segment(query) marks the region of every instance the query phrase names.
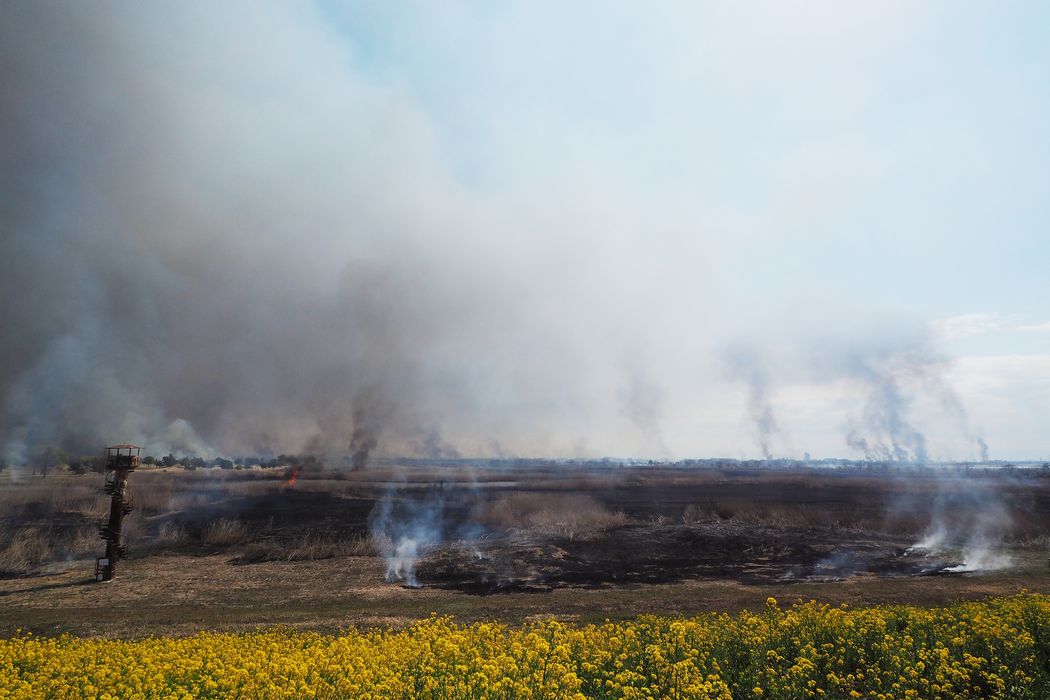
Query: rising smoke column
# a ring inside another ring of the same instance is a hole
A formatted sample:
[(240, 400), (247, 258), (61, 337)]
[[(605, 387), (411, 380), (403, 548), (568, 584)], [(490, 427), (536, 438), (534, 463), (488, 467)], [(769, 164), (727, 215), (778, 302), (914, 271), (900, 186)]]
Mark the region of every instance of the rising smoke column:
[(455, 540), (468, 545), (478, 557), (482, 556), (478, 541), (485, 529), (471, 518), (481, 500), (481, 494), (473, 471), (450, 473), (451, 481), (431, 485), (424, 489), (409, 487), (403, 470), (395, 469), (390, 480), (369, 516), (369, 532), (371, 540), (387, 564), (385, 581), (418, 588), (417, 567), (421, 559), (432, 550)]
[[(971, 424), (967, 410), (948, 380), (949, 359), (935, 348), (935, 337), (927, 325), (916, 321), (848, 319), (834, 325), (801, 323), (781, 328), (770, 323), (761, 341), (744, 337), (721, 351), (725, 377), (745, 385), (747, 413), (759, 448), (767, 459), (771, 457), (773, 439), (784, 434), (771, 399), (771, 386), (832, 390), (826, 400), (841, 405), (839, 417), (845, 424), (845, 445), (868, 460), (923, 463), (930, 460), (928, 440), (914, 406), (925, 409), (921, 416), (940, 418), (945, 439), (961, 436), (967, 444), (987, 455), (987, 447)], [(821, 315), (833, 315), (833, 308)]]
[(928, 461), (925, 435), (913, 426), (908, 417), (909, 400), (902, 391), (894, 374), (866, 364), (860, 367), (859, 377), (867, 386), (867, 398), (863, 414), (863, 424), (875, 437), (876, 443), (871, 449), (877, 458), (892, 461), (913, 461), (924, 463)]
[(756, 442), (766, 460), (772, 459), (771, 442), (779, 432), (772, 403), (769, 396), (769, 382), (766, 370), (754, 349), (738, 343), (724, 354), (728, 374), (732, 379), (745, 382), (747, 389), (747, 409), (749, 418), (754, 428)]
[(851, 369), (850, 376), (862, 386), (866, 397), (861, 420), (849, 430), (846, 439), (847, 445), (862, 452), (866, 459), (923, 462), (929, 461), (926, 435), (914, 425), (910, 415), (912, 400), (919, 395), (932, 396), (943, 409), (950, 422), (967, 443), (978, 449), (980, 461), (988, 461), (988, 444), (972, 428), (968, 413), (958, 395), (945, 379), (948, 362), (946, 358), (929, 350), (924, 340), (922, 345), (901, 349), (875, 357), (856, 358), (847, 364)]
[(912, 405), (921, 398), (940, 407), (949, 424), (971, 445), (979, 446), (964, 405), (946, 378), (950, 363), (947, 357), (936, 350), (930, 330), (923, 326), (883, 327), (843, 336), (826, 338), (811, 347), (809, 363), (815, 381), (843, 383), (862, 400), (860, 411), (848, 418), (845, 439), (846, 445), (869, 460), (924, 463), (930, 460), (927, 437), (915, 422)]
[(935, 493), (932, 504), (928, 502), (928, 496), (923, 494), (922, 503), (898, 504), (900, 510), (920, 509), (929, 515), (929, 525), (910, 550), (962, 558), (960, 563), (946, 570), (957, 572), (989, 571), (1007, 568), (1014, 563), (1004, 548), (1004, 542), (1013, 531), (1015, 524), (1014, 515), (1002, 490), (1011, 486), (1011, 479), (1000, 472), (981, 475), (943, 468), (928, 475), (934, 480)]

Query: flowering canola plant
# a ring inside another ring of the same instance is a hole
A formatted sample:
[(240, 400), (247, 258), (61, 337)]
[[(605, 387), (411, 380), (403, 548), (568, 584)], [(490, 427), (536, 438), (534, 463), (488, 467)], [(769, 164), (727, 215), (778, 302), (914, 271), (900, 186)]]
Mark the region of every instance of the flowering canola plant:
[(1050, 596), (1023, 594), (945, 608), (892, 606), (852, 609), (808, 603), (782, 608), (771, 597), (763, 610), (735, 615), (709, 614), (687, 619), (648, 616), (629, 621), (574, 626), (551, 620), (515, 627), (493, 622), (464, 625), (446, 617), (432, 617), (402, 629), (350, 629), (336, 636), (280, 629), (239, 634), (202, 633), (186, 638), (154, 637), (132, 641), (20, 635), (0, 642), (0, 698), (718, 698), (861, 698), (885, 700), (903, 698), (1050, 698)]

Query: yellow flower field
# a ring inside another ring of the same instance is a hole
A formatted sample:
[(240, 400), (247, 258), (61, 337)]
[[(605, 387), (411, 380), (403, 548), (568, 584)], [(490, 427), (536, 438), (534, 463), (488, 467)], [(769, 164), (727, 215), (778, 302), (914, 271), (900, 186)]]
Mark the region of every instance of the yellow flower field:
[(460, 625), (448, 618), (433, 617), (401, 630), (349, 630), (337, 636), (282, 630), (241, 634), (202, 633), (191, 637), (118, 641), (24, 635), (0, 642), (0, 698), (780, 698), (1050, 698), (1050, 597), (1026, 594), (940, 609), (892, 606), (851, 610), (809, 603), (781, 609), (771, 598), (764, 610), (736, 615), (705, 615), (688, 619), (645, 617), (632, 621), (579, 626), (547, 621), (515, 629), (498, 623)]

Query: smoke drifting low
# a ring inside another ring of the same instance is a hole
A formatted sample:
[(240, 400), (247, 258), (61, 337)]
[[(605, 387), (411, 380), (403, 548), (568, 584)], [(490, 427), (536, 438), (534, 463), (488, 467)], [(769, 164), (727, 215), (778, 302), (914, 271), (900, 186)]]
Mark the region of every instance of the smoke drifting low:
[(937, 475), (938, 492), (932, 503), (916, 504), (906, 497), (894, 506), (904, 511), (910, 510), (928, 513), (931, 521), (922, 536), (910, 549), (916, 551), (959, 556), (962, 561), (946, 570), (953, 572), (988, 571), (1007, 568), (1012, 565), (1012, 559), (1002, 545), (1015, 528), (1014, 513), (1007, 503), (1003, 491), (1013, 486), (1008, 478), (998, 477), (1000, 481), (991, 483), (975, 478), (965, 478), (956, 473), (947, 472)]

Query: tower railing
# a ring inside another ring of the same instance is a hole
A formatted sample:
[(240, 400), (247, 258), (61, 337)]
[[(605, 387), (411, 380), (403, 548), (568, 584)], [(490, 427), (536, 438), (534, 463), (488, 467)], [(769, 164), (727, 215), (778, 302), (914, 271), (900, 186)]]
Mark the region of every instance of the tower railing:
[(96, 581), (108, 581), (114, 579), (117, 562), (127, 555), (127, 547), (122, 540), (122, 532), (123, 518), (133, 510), (131, 498), (127, 491), (127, 476), (140, 465), (141, 447), (129, 444), (122, 444), (106, 448), (106, 478), (103, 491), (112, 498), (108, 520), (100, 527), (100, 537), (107, 543), (105, 556), (96, 559), (95, 575)]

